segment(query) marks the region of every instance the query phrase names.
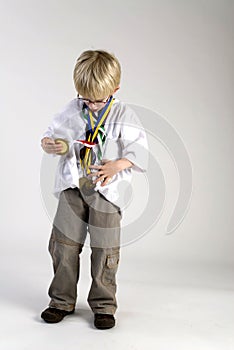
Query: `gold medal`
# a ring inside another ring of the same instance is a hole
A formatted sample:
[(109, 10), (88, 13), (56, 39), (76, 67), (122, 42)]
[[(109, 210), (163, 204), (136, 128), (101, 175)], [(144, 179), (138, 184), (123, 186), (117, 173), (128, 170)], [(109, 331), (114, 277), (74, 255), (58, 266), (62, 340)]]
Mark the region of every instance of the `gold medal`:
[[(99, 130), (102, 126), (112, 106), (114, 101), (113, 96), (111, 96), (107, 104), (98, 117), (96, 123), (94, 123), (94, 118), (92, 113), (89, 109), (88, 118), (88, 128), (89, 132), (86, 136), (87, 140), (76, 140), (76, 142), (81, 143), (85, 146), (84, 151), (80, 157), (80, 162), (81, 168), (83, 172), (83, 176), (79, 180), (79, 186), (81, 193), (85, 196), (89, 196), (95, 193), (96, 183), (93, 183), (92, 179), (87, 176), (91, 175), (90, 165), (95, 162), (96, 156), (93, 147), (98, 144), (95, 138), (98, 138), (98, 134)], [(82, 148), (80, 151), (80, 156), (81, 154)]]
[(58, 143), (62, 144), (62, 148), (63, 146), (61, 153), (60, 151), (59, 155), (66, 155), (64, 154), (68, 153), (69, 149), (69, 145), (67, 141), (65, 139), (57, 138), (56, 140), (55, 138), (55, 143), (58, 144)]
[(95, 190), (96, 184), (93, 183), (92, 180), (86, 177), (83, 177), (79, 179), (79, 186), (81, 193), (87, 196), (89, 196), (95, 193)]

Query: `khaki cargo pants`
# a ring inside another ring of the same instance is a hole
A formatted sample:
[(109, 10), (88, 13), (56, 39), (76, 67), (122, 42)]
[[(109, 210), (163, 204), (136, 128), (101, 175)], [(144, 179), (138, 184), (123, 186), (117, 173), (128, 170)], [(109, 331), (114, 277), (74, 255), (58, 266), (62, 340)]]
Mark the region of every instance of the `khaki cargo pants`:
[(90, 244), (92, 252), (91, 257), (91, 270), (92, 282), (88, 297), (88, 302), (91, 308), (94, 313), (103, 313), (114, 314), (117, 308), (116, 295), (116, 276), (119, 260), (120, 232), (120, 226), (121, 214), (118, 207), (108, 201), (98, 192), (86, 197), (82, 194), (78, 188), (73, 189), (69, 188), (61, 193), (49, 243), (49, 251), (53, 260), (54, 276), (49, 289), (49, 295), (51, 299), (50, 306), (68, 311), (74, 310), (77, 297), (77, 283), (79, 278), (80, 256), (88, 231), (90, 235)]

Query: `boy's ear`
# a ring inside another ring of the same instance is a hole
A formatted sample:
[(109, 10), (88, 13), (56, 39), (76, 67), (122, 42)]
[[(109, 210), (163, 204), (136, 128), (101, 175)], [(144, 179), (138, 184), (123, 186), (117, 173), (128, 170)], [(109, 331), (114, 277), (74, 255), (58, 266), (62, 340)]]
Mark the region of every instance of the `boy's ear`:
[(120, 89), (120, 86), (119, 86), (115, 88), (114, 93)]

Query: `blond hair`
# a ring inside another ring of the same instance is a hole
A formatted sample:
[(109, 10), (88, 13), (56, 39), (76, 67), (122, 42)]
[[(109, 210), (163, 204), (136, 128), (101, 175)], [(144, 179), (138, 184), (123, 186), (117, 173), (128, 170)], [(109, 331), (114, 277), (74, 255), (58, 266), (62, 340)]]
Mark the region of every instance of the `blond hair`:
[(102, 50), (89, 50), (82, 53), (77, 60), (74, 70), (73, 76), (75, 87), (78, 93), (83, 96), (91, 99), (96, 100), (109, 96), (119, 87), (121, 74), (121, 67), (119, 62), (114, 55)]

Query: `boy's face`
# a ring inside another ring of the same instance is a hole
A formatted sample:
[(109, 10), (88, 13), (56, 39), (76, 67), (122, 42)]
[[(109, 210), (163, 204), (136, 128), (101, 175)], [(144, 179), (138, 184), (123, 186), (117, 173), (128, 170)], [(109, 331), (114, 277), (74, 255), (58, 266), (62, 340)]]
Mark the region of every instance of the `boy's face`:
[(100, 110), (105, 106), (108, 101), (110, 96), (104, 98), (99, 100), (93, 101), (90, 99), (86, 97), (81, 97), (83, 96), (78, 95), (78, 98), (83, 100), (83, 101), (89, 108), (94, 113), (99, 111)]
[(89, 108), (93, 113), (100, 111), (105, 106), (109, 99), (111, 95), (112, 95), (120, 88), (118, 87), (117, 87), (110, 96), (105, 97), (101, 99), (94, 101), (86, 96), (84, 97), (78, 94), (78, 99), (82, 100)]
[(106, 98), (103, 98), (99, 100), (93, 101), (89, 99), (84, 99), (85, 104), (87, 104), (87, 105), (92, 112), (94, 112), (94, 113), (99, 111), (105, 106), (109, 99), (109, 97), (104, 97)]

